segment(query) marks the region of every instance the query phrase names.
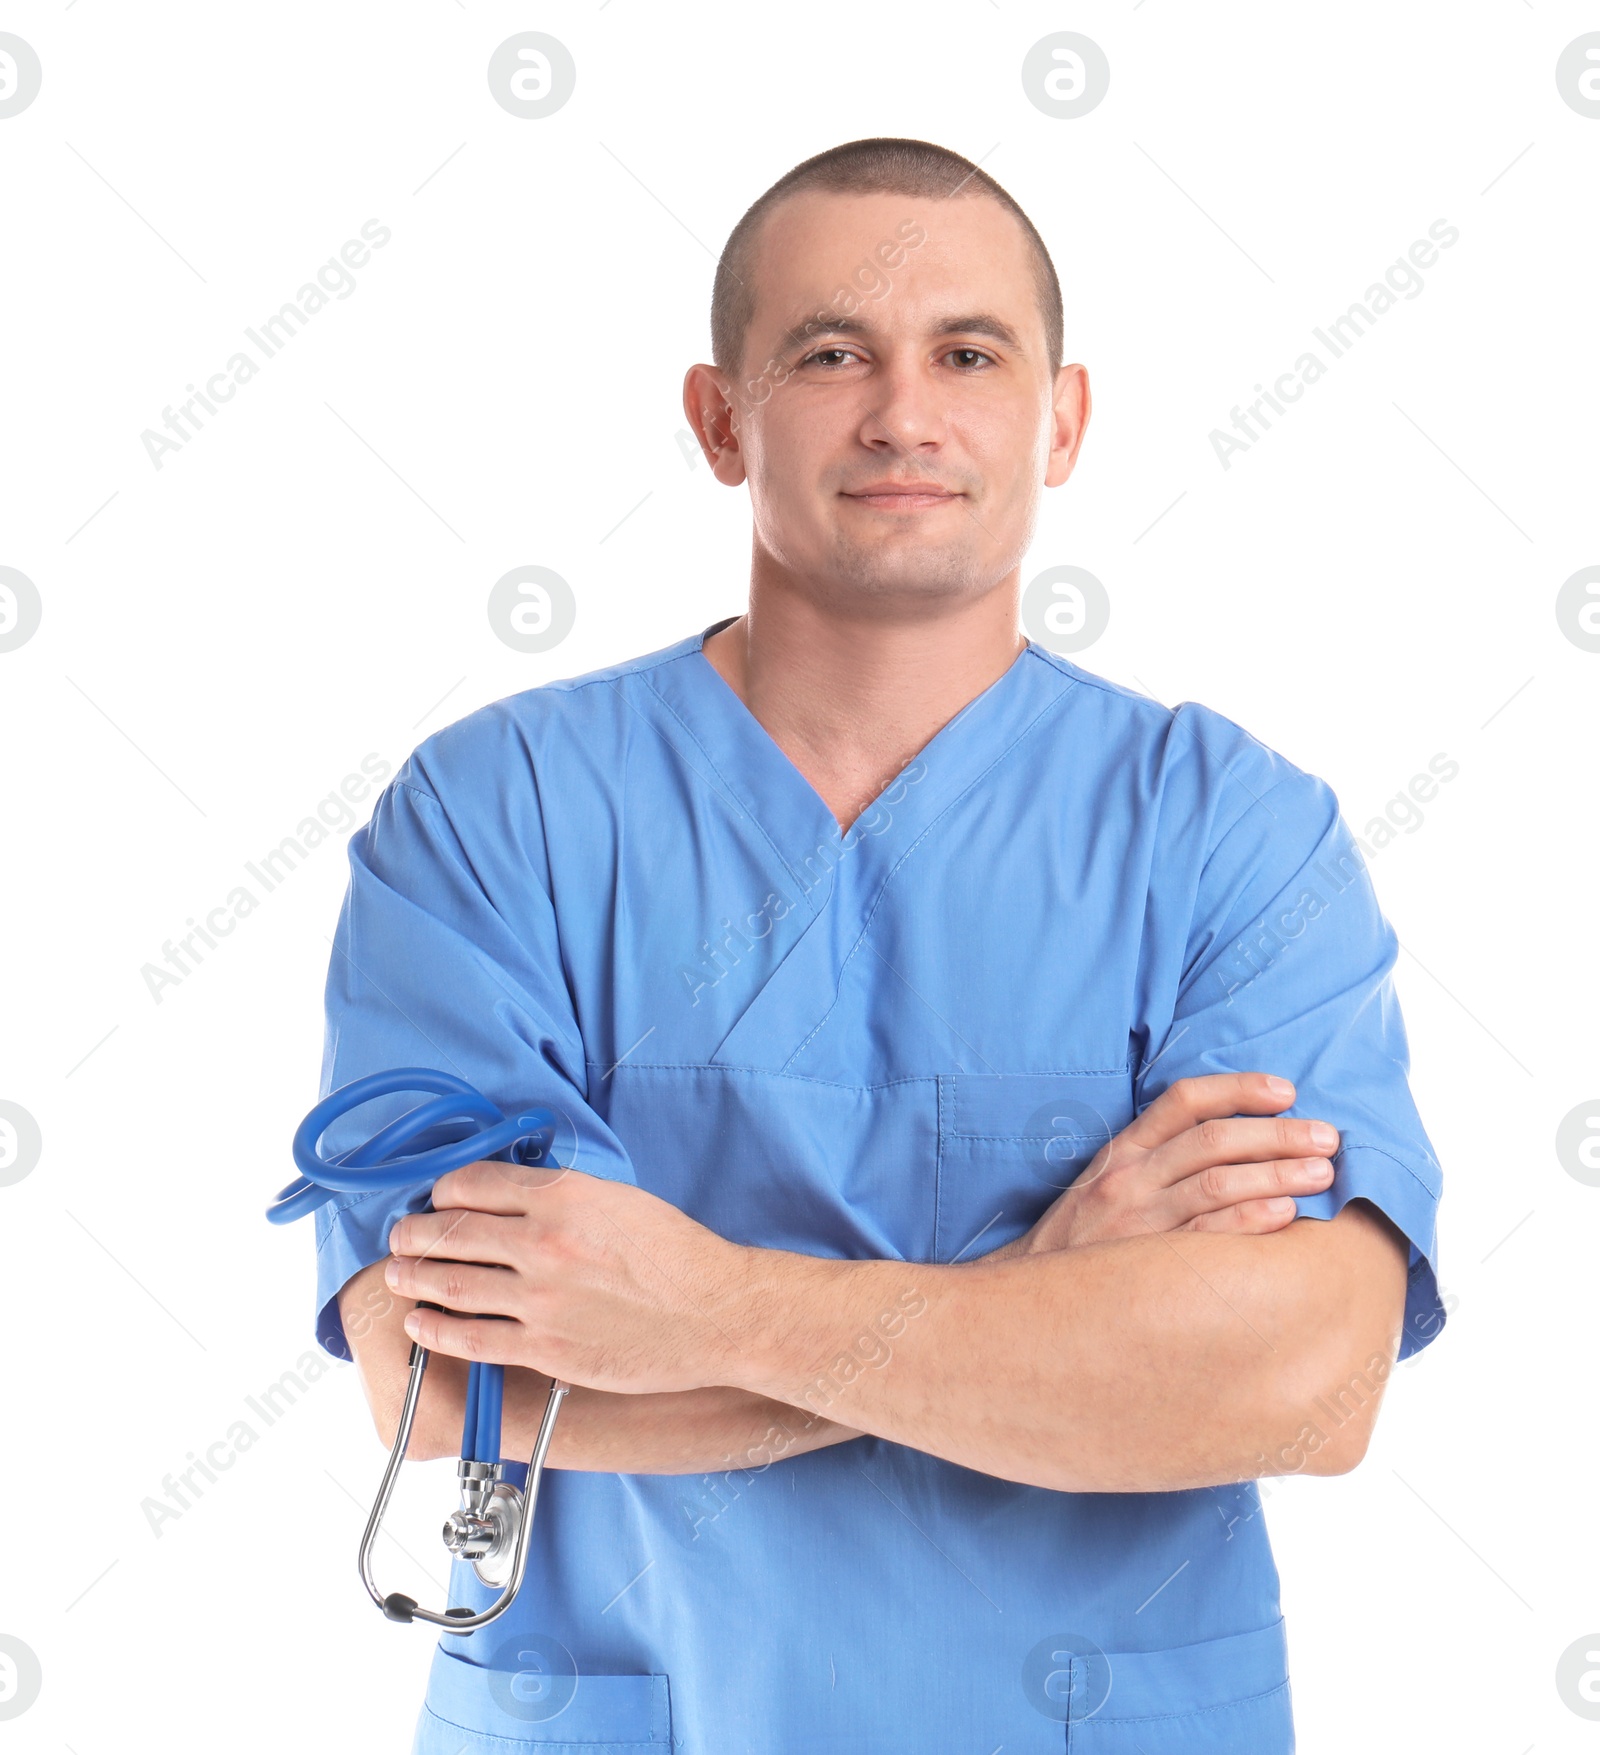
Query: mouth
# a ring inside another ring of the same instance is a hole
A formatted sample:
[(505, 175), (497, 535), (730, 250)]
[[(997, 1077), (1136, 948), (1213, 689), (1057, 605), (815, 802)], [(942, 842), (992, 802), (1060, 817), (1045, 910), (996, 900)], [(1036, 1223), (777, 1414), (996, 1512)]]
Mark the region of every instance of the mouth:
[(916, 512), (956, 503), (964, 495), (939, 488), (907, 484), (879, 483), (860, 490), (846, 492), (842, 496), (868, 508), (891, 512)]

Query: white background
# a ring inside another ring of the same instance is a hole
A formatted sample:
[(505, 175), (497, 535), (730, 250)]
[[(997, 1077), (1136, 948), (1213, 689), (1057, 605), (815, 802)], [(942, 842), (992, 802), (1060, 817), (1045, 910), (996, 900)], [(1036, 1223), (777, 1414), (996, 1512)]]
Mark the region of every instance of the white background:
[[(354, 1577), (353, 1550), (382, 1459), (352, 1371), (334, 1367), (158, 1537), (140, 1506), (312, 1346), (312, 1235), (263, 1223), (295, 1123), (317, 1093), (323, 976), (346, 870), (336, 835), (157, 1004), (139, 973), (374, 751), (394, 766), (427, 733), (492, 698), (663, 646), (743, 607), (749, 514), (680, 444), (683, 370), (704, 357), (714, 257), (745, 206), (797, 160), (864, 134), (926, 137), (978, 159), (1025, 207), (1052, 249), (1067, 299), (1067, 358), (1088, 364), (1096, 409), (1076, 475), (1048, 498), (1025, 573), (1073, 563), (1106, 583), (1110, 630), (1078, 663), (1169, 702), (1203, 700), (1333, 786), (1357, 834), (1441, 751), (1461, 770), (1371, 864), (1396, 931), (1416, 1098), (1446, 1173), (1440, 1276), (1456, 1307), (1443, 1339), (1395, 1376), (1372, 1451), (1354, 1475), (1270, 1487), (1303, 1750), (1577, 1751), (1600, 1735), (1557, 1696), (1557, 1657), (1600, 1625), (1594, 1498), (1594, 1298), (1600, 1193), (1563, 1171), (1553, 1143), (1560, 1118), (1597, 1096), (1593, 906), (1599, 659), (1563, 636), (1554, 609), (1561, 581), (1598, 561), (1595, 314), (1600, 126), (1560, 101), (1555, 59), (1600, 13), (1556, 0), (1287, 9), (1261, 4), (861, 4), (846, 9), (453, 3), (169, 7), (14, 3), (0, 20), (42, 59), (39, 99), (0, 126), (0, 563), (25, 572), (44, 601), (38, 635), (0, 660), (5, 912), (0, 1096), (32, 1112), (45, 1141), (38, 1169), (0, 1194), (7, 1369), (0, 1628), (39, 1654), (43, 1694), (5, 1733), (16, 1750), (407, 1748), (432, 1640), (378, 1617)], [(374, 217), (393, 232), (356, 281), (157, 471), (139, 439)], [(1442, 218), (1461, 238), (1260, 442), (1222, 469), (1207, 437)], [(530, 27), (558, 35), (578, 63), (576, 95), (550, 119), (518, 120), (492, 102), (484, 71), (497, 43)], [(557, 651), (524, 657), (497, 640), (484, 613), (491, 583), (530, 562), (571, 581), (578, 623)], [(1113, 69), (1106, 101), (1077, 121), (1041, 114), (1019, 80), (1027, 49), (1063, 27), (1093, 36)], [(439, 1463), (407, 1484), (403, 1540), (430, 1565), (453, 1478)]]

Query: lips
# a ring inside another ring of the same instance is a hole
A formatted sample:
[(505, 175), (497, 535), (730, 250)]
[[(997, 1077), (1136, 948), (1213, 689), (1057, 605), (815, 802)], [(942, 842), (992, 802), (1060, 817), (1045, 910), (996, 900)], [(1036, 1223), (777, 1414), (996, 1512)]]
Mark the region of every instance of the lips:
[(845, 492), (845, 496), (861, 500), (933, 505), (959, 498), (959, 494), (925, 482), (881, 482)]

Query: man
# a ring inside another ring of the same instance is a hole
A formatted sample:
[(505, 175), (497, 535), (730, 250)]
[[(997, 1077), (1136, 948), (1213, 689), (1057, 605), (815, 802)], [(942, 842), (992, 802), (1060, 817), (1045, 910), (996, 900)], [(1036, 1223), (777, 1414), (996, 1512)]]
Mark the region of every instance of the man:
[[(498, 1623), (439, 1643), (415, 1750), (677, 1746), (692, 1755), (813, 1751), (1289, 1751), (1286, 1639), (1255, 1479), (1348, 1471), (1363, 1457), (1388, 1371), (1442, 1325), (1433, 1246), (1440, 1172), (1406, 1087), (1407, 1046), (1389, 975), (1397, 948), (1330, 790), (1204, 706), (1161, 707), (1018, 636), (1018, 581), (1042, 488), (1067, 481), (1090, 413), (1085, 368), (1062, 364), (1061, 294), (1044, 245), (1009, 196), (965, 158), (917, 141), (843, 145), (792, 170), (740, 220), (717, 269), (711, 364), (688, 371), (684, 406), (719, 481), (749, 487), (754, 536), (748, 611), (655, 654), (486, 707), (420, 745), (351, 844), (352, 878), (330, 971), (324, 1088), (402, 1064), (454, 1071), (506, 1106), (549, 1105), (562, 1119), (550, 1169), (479, 1163), (427, 1187), (338, 1204), (319, 1221), (319, 1338), (358, 1365), (380, 1432), (394, 1432), (411, 1336), (433, 1350), (413, 1454), (455, 1455), (467, 1358), (507, 1364), (505, 1453), (526, 1458), (551, 1376), (568, 1381), (520, 1598)], [(482, 1608), (494, 1595), (459, 1566), (452, 1599)]]

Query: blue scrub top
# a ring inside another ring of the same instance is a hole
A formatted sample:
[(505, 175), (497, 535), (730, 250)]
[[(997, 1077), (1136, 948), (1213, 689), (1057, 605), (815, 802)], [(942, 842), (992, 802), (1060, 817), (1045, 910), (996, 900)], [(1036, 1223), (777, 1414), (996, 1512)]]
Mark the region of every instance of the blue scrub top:
[[(1355, 1196), (1376, 1204), (1410, 1240), (1404, 1359), (1443, 1326), (1434, 1261), (1440, 1170), (1407, 1087), (1408, 1045), (1390, 977), (1398, 946), (1330, 788), (1203, 705), (1162, 706), (1033, 645), (931, 740), (843, 837), (826, 805), (703, 655), (705, 630), (650, 656), (495, 702), (421, 743), (350, 843), (351, 879), (330, 964), (323, 1090), (396, 1065), (431, 1065), (467, 1078), (506, 1108), (546, 1104), (563, 1118), (556, 1158), (586, 1172), (638, 1182), (729, 1239), (828, 1257), (943, 1262), (984, 1254), (1027, 1229), (1104, 1142), (1179, 1077), (1224, 1070), (1270, 1070), (1297, 1082), (1295, 1113), (1328, 1119), (1343, 1133), (1332, 1189), (1299, 1201), (1301, 1215), (1328, 1219)], [(865, 1436), (818, 1452), (691, 1477), (547, 1472), (524, 1587), (508, 1614), (477, 1634), (440, 1639), (414, 1748), (421, 1755), (497, 1750), (793, 1755), (825, 1750), (1098, 1755), (1278, 1755), (1294, 1746), (1278, 1581), (1254, 1483), (1165, 1493), (1062, 1493), (995, 1478)], [(348, 1359), (335, 1298), (351, 1274), (385, 1255), (392, 1220), (427, 1204), (426, 1186), (330, 1204), (318, 1216), (318, 1341)], [(494, 1595), (457, 1563), (451, 1601), (485, 1607)], [(328, 1143), (353, 1144), (389, 1114), (375, 1104)], [(883, 1344), (867, 1340), (838, 1370), (870, 1369)]]

